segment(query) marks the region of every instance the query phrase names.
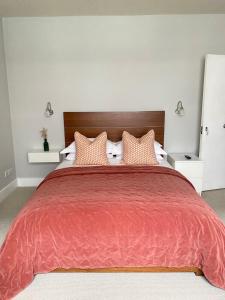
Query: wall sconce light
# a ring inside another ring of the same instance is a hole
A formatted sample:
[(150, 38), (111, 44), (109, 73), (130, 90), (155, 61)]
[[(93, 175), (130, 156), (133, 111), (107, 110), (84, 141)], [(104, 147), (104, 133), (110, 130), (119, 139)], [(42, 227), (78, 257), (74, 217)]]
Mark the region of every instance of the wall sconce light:
[(183, 101), (179, 101), (177, 104), (177, 106), (175, 112), (178, 116), (184, 116), (184, 108), (182, 102)]
[(48, 101), (47, 106), (45, 112), (45, 116), (47, 117), (51, 117), (54, 113), (53, 109), (52, 111), (51, 103), (49, 102)]

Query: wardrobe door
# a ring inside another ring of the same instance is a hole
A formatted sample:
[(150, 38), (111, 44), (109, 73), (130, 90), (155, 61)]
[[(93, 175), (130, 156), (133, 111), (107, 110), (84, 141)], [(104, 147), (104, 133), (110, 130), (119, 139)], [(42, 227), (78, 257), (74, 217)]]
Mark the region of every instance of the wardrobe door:
[(203, 95), (201, 127), (200, 150), (200, 157), (204, 162), (203, 190), (208, 190), (225, 188), (225, 55), (206, 55), (205, 71)]

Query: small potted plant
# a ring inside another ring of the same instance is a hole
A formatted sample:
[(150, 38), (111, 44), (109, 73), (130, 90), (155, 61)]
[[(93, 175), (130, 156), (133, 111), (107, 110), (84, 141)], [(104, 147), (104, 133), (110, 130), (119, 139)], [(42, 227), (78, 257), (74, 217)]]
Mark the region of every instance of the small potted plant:
[(44, 150), (45, 151), (49, 151), (49, 144), (47, 140), (47, 130), (48, 129), (44, 128), (39, 132), (41, 132), (41, 136), (44, 140), (43, 146)]

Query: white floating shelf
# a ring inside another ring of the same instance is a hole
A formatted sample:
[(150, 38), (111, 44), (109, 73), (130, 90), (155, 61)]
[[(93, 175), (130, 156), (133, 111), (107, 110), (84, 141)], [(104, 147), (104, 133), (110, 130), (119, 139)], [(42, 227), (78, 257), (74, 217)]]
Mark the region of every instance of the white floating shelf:
[(56, 163), (61, 161), (60, 149), (59, 151), (58, 149), (56, 150), (45, 151), (41, 150), (33, 150), (28, 152), (28, 162), (31, 163)]

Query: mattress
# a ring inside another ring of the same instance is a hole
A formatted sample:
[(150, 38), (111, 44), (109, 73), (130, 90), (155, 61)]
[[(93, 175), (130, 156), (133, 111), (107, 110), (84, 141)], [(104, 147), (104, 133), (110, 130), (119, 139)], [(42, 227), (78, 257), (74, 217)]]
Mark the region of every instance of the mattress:
[[(73, 167), (74, 165), (74, 161), (69, 161), (65, 159), (60, 163), (59, 163), (57, 167), (56, 166), (56, 170), (59, 169), (67, 168), (69, 167)], [(168, 163), (166, 159), (164, 158), (163, 160), (159, 162), (159, 166), (171, 168), (173, 167)], [(120, 161), (120, 159), (116, 158), (111, 158), (110, 160), (109, 158), (110, 165), (119, 165)]]

